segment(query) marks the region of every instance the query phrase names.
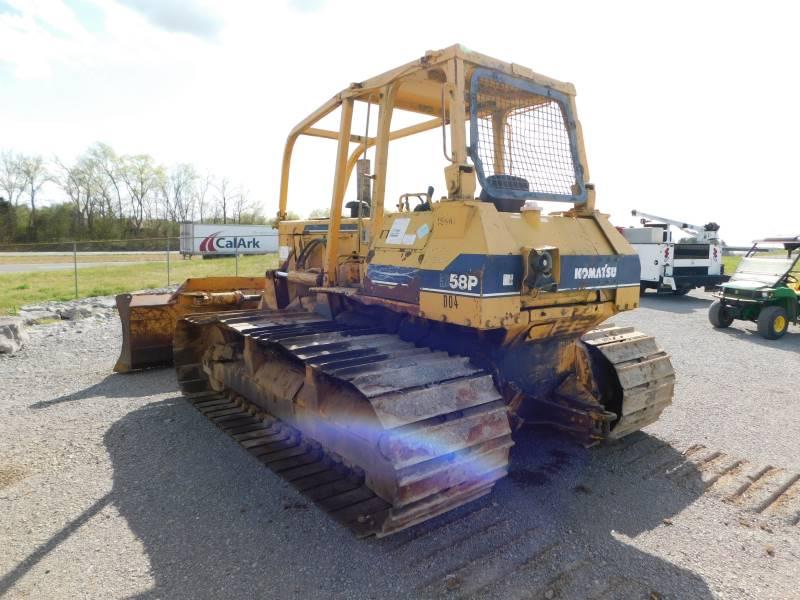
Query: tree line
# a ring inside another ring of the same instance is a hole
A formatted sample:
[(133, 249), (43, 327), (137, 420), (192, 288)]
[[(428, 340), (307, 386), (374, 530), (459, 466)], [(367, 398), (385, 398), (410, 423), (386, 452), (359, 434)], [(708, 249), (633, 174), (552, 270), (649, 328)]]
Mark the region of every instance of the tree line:
[[(183, 163), (168, 165), (160, 164), (149, 154), (117, 154), (109, 144), (95, 143), (70, 163), (57, 157), (47, 161), (42, 155), (28, 155), (8, 150), (0, 151), (0, 244), (73, 240), (100, 240), (157, 237), (177, 235), (180, 221), (250, 224), (267, 222), (245, 188), (228, 177), (202, 173), (193, 164)], [(45, 189), (59, 190), (65, 200), (42, 204)]]

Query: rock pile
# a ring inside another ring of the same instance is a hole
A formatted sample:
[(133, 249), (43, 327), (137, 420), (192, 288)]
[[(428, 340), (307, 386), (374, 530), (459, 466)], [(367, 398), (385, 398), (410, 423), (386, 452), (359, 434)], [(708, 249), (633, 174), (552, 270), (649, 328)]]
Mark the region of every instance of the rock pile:
[(18, 351), (28, 340), (28, 336), (23, 326), (24, 322), (22, 318), (18, 317), (0, 317), (0, 354), (12, 354)]
[(76, 321), (88, 318), (111, 318), (116, 310), (115, 297), (106, 296), (81, 299), (63, 302), (49, 302), (22, 306), (18, 314), (27, 325), (45, 324), (63, 320)]

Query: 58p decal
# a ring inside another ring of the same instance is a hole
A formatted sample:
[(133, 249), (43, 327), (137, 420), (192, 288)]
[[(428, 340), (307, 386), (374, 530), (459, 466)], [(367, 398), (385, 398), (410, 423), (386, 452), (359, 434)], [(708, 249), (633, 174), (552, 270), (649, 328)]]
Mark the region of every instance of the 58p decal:
[(458, 274), (452, 273), (449, 277), (448, 284), (450, 289), (464, 291), (471, 291), (476, 288), (477, 288), (479, 281), (478, 277), (474, 275)]

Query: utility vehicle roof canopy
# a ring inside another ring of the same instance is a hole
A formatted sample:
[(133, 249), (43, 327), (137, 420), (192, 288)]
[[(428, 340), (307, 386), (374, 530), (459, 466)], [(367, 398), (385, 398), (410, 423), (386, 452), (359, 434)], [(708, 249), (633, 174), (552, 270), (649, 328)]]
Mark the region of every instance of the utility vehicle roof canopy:
[[(731, 278), (731, 283), (735, 282), (741, 286), (754, 287), (776, 287), (787, 274), (800, 270), (800, 251), (800, 236), (793, 237), (773, 237), (756, 240), (752, 248), (742, 260)], [(763, 246), (782, 246), (788, 253), (783, 256), (755, 256), (756, 251), (763, 250)]]
[(800, 248), (800, 235), (792, 237), (770, 237), (754, 241), (754, 247), (760, 244), (766, 244), (771, 243), (778, 244), (782, 244), (785, 249), (790, 252), (799, 248)]

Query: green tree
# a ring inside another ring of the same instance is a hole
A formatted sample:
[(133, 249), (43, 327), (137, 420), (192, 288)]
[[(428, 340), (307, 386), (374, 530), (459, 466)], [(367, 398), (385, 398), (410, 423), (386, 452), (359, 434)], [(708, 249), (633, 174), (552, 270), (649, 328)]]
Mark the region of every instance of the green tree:
[[(287, 211), (287, 215), (285, 220), (292, 221), (297, 220), (301, 220), (300, 216), (296, 213), (292, 211)], [(278, 221), (277, 216), (269, 220), (269, 225), (274, 228), (277, 228)]]
[(316, 208), (312, 210), (309, 214), (309, 219), (324, 219), (330, 217), (330, 207), (324, 208)]
[(25, 184), (25, 190), (28, 195), (30, 206), (28, 229), (32, 238), (35, 238), (36, 201), (36, 197), (43, 185), (52, 179), (48, 166), (41, 155), (31, 155), (29, 156), (21, 156), (20, 161), (20, 168)]
[(4, 197), (0, 196), (0, 242), (7, 243), (13, 241), (15, 232), (15, 217), (13, 204), (5, 199)]

